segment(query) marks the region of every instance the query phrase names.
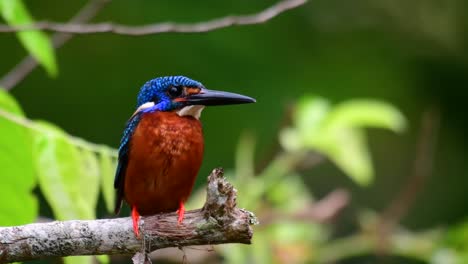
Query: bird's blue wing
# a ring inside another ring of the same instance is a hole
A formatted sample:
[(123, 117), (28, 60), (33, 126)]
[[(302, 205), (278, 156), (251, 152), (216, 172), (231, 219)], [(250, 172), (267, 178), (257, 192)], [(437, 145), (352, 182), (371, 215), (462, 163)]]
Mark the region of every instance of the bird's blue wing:
[(119, 148), (118, 163), (115, 176), (114, 183), (114, 187), (116, 191), (115, 209), (114, 210), (115, 214), (119, 213), (121, 208), (124, 194), (124, 186), (126, 170), (128, 162), (131, 142), (131, 138), (141, 118), (141, 112), (138, 112), (130, 118), (126, 125), (120, 144)]

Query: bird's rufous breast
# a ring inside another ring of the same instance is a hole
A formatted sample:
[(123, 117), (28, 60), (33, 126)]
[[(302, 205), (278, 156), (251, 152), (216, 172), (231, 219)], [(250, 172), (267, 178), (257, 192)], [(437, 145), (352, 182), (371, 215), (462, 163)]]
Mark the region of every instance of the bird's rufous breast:
[(191, 116), (180, 116), (174, 112), (155, 112), (143, 114), (139, 123), (132, 137), (128, 163), (125, 178), (125, 199), (131, 206), (135, 206), (140, 214), (147, 215), (164, 212), (175, 211), (178, 207), (180, 202), (185, 202), (191, 192), (195, 180), (202, 162), (204, 147), (202, 129), (200, 121)]

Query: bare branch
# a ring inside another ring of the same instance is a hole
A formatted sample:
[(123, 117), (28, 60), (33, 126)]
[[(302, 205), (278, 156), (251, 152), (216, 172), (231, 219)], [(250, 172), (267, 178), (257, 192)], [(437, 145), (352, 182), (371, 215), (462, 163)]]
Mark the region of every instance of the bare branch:
[(307, 205), (306, 207), (299, 211), (292, 214), (280, 214), (273, 212), (271, 212), (263, 216), (259, 216), (263, 225), (267, 225), (272, 223), (278, 220), (282, 220), (286, 219), (306, 222), (327, 223), (334, 219), (345, 207), (349, 204), (350, 196), (349, 192), (343, 189), (336, 189), (328, 194), (320, 200), (312, 204)]
[(432, 172), (434, 153), (437, 141), (437, 135), (439, 128), (440, 117), (438, 111), (433, 109), (427, 111), (424, 113), (421, 121), (420, 136), (417, 144), (416, 155), (413, 165), (412, 172), (407, 181), (398, 194), (386, 209), (381, 213), (379, 227), (380, 235), (379, 248), (380, 252), (384, 252), (388, 246), (387, 239), (395, 227), (407, 213), (413, 205), (418, 195), (423, 189), (427, 180)]
[(182, 224), (178, 226), (176, 213), (161, 214), (142, 218), (140, 225), (141, 233), (145, 236), (140, 240), (136, 239), (133, 231), (130, 217), (123, 218), (81, 221), (69, 221), (33, 224), (22, 226), (0, 228), (0, 263), (23, 261), (47, 257), (60, 257), (77, 255), (124, 254), (144, 253), (167, 247), (180, 247), (192, 245), (209, 245), (227, 243), (237, 243), (250, 244), (253, 233), (251, 225), (258, 223), (255, 217), (251, 212), (236, 207), (236, 191), (231, 184), (224, 179), (222, 169), (215, 169), (208, 178), (207, 199), (204, 208), (187, 212)]
[(350, 196), (349, 192), (343, 189), (336, 189), (325, 196), (325, 197), (311, 205), (308, 209), (295, 215), (295, 218), (299, 220), (308, 221), (312, 220), (319, 223), (326, 223), (332, 220), (349, 204), (350, 200)]
[[(26, 56), (25, 58), (7, 73), (0, 81), (0, 86), (7, 90), (12, 89), (36, 68), (38, 64), (36, 60), (31, 56)], [(70, 21), (70, 23), (83, 23), (89, 21), (98, 14), (100, 10), (104, 7), (106, 3), (110, 2), (110, 0), (90, 0)], [(71, 39), (74, 35), (63, 33), (57, 33), (52, 36), (52, 44), (56, 49), (62, 46)]]
[(286, 11), (305, 4), (308, 0), (284, 0), (258, 13), (244, 16), (229, 16), (216, 19), (209, 21), (190, 24), (176, 23), (169, 22), (153, 24), (141, 26), (130, 26), (112, 23), (84, 24), (71, 23), (65, 24), (45, 21), (30, 25), (17, 26), (13, 27), (4, 24), (0, 26), (0, 32), (13, 32), (31, 30), (42, 30), (66, 33), (75, 34), (110, 33), (137, 36), (172, 32), (183, 33), (193, 33), (206, 32), (237, 25), (250, 25), (263, 23), (273, 18)]
[[(54, 48), (60, 47), (72, 38), (72, 34), (111, 33), (126, 35), (135, 35), (133, 36), (174, 32), (185, 33), (197, 33), (210, 31), (236, 25), (247, 25), (263, 23), (273, 18), (286, 11), (300, 6), (306, 3), (308, 0), (284, 0), (258, 13), (244, 16), (230, 16), (199, 23), (192, 24), (162, 23), (140, 26), (128, 26), (111, 23), (89, 24), (81, 24), (92, 19), (104, 6), (109, 0), (92, 0), (73, 18), (68, 23), (40, 22), (30, 25), (17, 26), (13, 27), (5, 24), (0, 24), (0, 33), (14, 32), (32, 30), (42, 30), (58, 32), (52, 39)], [(27, 56), (0, 80), (0, 86), (7, 90), (9, 90), (13, 88), (35, 69), (38, 64), (33, 57)]]

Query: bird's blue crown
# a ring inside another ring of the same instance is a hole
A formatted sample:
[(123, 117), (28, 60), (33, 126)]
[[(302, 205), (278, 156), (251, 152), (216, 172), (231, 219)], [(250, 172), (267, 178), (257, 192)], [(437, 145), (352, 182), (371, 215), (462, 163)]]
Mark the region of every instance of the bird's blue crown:
[(159, 106), (157, 110), (162, 111), (170, 111), (182, 106), (182, 103), (173, 101), (170, 96), (169, 91), (172, 87), (204, 87), (201, 83), (184, 76), (168, 76), (164, 77), (159, 77), (151, 80), (145, 83), (141, 88), (137, 98), (137, 107), (149, 102), (153, 102)]

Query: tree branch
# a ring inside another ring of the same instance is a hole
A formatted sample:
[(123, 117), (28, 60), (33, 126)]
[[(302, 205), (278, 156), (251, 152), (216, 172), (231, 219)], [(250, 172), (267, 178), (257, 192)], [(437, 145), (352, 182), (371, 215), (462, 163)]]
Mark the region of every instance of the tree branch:
[(284, 0), (258, 13), (244, 16), (229, 16), (216, 19), (209, 21), (190, 24), (174, 23), (170, 22), (153, 24), (141, 26), (130, 26), (112, 23), (86, 24), (79, 24), (69, 23), (67, 24), (43, 21), (35, 24), (12, 27), (4, 24), (0, 25), (0, 32), (13, 32), (29, 30), (42, 30), (66, 33), (75, 34), (108, 33), (137, 36), (172, 32), (185, 33), (197, 33), (210, 31), (236, 25), (250, 25), (263, 23), (273, 18), (286, 11), (305, 4), (308, 0)]
[(263, 216), (259, 216), (263, 225), (265, 226), (269, 224), (273, 223), (278, 220), (282, 221), (286, 219), (291, 220), (307, 222), (327, 223), (334, 219), (349, 203), (350, 199), (350, 195), (348, 191), (343, 189), (336, 189), (328, 194), (320, 200), (308, 205), (304, 208), (298, 211), (291, 214), (279, 214), (274, 212), (270, 212)]
[(380, 220), (378, 224), (379, 236), (379, 253), (384, 253), (388, 247), (388, 237), (390, 237), (391, 233), (401, 220), (409, 211), (414, 204), (417, 197), (423, 189), (432, 172), (434, 157), (434, 151), (436, 147), (440, 120), (439, 112), (433, 108), (424, 112), (421, 122), (420, 134), (416, 149), (416, 156), (413, 165), (412, 172), (403, 187), (385, 210), (381, 213)]
[(250, 244), (253, 233), (251, 225), (258, 223), (255, 217), (251, 212), (236, 207), (236, 191), (232, 185), (225, 180), (222, 169), (216, 169), (208, 176), (207, 199), (203, 208), (187, 212), (181, 225), (177, 225), (177, 217), (175, 213), (160, 214), (152, 216), (144, 217), (140, 220), (140, 230), (144, 237), (140, 240), (136, 239), (133, 231), (130, 217), (125, 218), (79, 221), (81, 220), (32, 224), (21, 226), (0, 228), (0, 263), (23, 261), (47, 257), (60, 257), (77, 255), (124, 254), (131, 254), (136, 253), (135, 258), (141, 256), (141, 252), (148, 252), (167, 247), (181, 247), (191, 245), (200, 245), (230, 243), (237, 243)]

